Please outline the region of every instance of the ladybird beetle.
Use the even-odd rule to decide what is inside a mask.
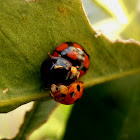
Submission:
[[[68,105],[72,104],[79,100],[82,97],[83,93],[83,82],[79,81],[75,82],[74,82],[68,86],[62,85],[58,85],[52,84],[50,90],[50,94],[53,99],[58,102],[63,104]]]
[[[72,42],[67,42],[63,43],[56,47],[56,48],[53,53],[53,56],[57,57],[61,56],[61,57],[66,59],[70,61],[71,62],[73,66],[77,67],[78,71],[80,72],[80,76],[84,75],[88,69],[89,67],[90,62],[89,57],[89,56],[86,51],[82,48],[82,46],[76,43]]]
[[[79,78],[79,74],[80,74],[76,67],[72,66],[71,62],[63,58],[59,57],[50,56],[49,58],[48,58],[42,63],[41,68],[41,73],[42,79],[44,83],[45,88],[51,88],[49,87],[53,84],[57,84],[55,85],[60,84],[68,85],[70,84]]]

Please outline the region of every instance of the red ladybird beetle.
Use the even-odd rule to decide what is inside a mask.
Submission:
[[[61,44],[57,47],[56,48],[53,53],[53,56],[57,57],[61,56],[61,57],[66,59],[70,61],[71,62],[73,66],[77,67],[78,71],[80,72],[80,76],[84,75],[88,69],[89,67],[90,62],[89,57],[89,56],[86,51],[82,48],[82,46],[76,43],[72,42],[66,42]]]
[[[68,105],[72,104],[76,102],[82,97],[83,93],[83,82],[79,81],[75,82],[74,82],[68,86],[62,85],[58,85],[52,84],[50,90],[50,94],[53,99],[58,102],[62,104]]]
[[[76,67],[72,66],[71,62],[63,58],[59,57],[55,57],[50,55],[50,57],[48,58],[42,63],[41,68],[41,73],[42,79],[44,83],[45,88],[51,88],[49,87],[53,84],[57,84],[55,85],[60,84],[68,85],[70,84],[79,78],[79,74],[80,74]]]

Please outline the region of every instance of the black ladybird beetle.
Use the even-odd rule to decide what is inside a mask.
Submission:
[[[57,84],[55,85],[59,84],[68,85],[70,84],[79,78],[79,74],[80,74],[76,67],[72,66],[71,62],[63,58],[59,57],[50,56],[49,58],[48,58],[42,63],[41,68],[41,73],[42,79],[44,82],[45,89],[46,88],[51,88],[49,87],[53,84]]]
[[[57,47],[56,48],[53,53],[53,56],[57,57],[61,56],[61,57],[66,59],[70,61],[71,62],[73,66],[77,67],[78,71],[80,72],[80,76],[84,75],[88,69],[90,64],[89,56],[85,50],[84,50],[82,46],[77,43],[71,42],[66,42],[61,44]]]

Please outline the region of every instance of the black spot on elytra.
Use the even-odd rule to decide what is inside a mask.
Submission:
[[[80,91],[80,85],[77,85],[77,90]]]
[[[58,88],[60,87],[56,86],[56,90],[60,89]]]
[[[65,97],[67,95],[63,94],[62,93],[61,97]]]
[[[69,96],[74,97],[75,96],[75,92],[73,92],[69,94],[71,95]]]
[[[85,66],[83,65],[82,64],[82,69],[80,69],[86,72],[87,70]]]

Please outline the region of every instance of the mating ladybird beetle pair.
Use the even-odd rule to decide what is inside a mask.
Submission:
[[[48,58],[42,63],[41,70],[42,79],[44,82],[44,84],[45,88],[50,89],[50,94],[52,98],[56,101],[67,105],[75,103],[76,101],[80,99],[83,93],[83,82],[77,81],[77,79],[86,73],[89,67],[90,62],[89,60],[89,56],[85,51],[79,44],[70,42],[60,44],[54,51],[52,56],[49,53],[49,58]]]

